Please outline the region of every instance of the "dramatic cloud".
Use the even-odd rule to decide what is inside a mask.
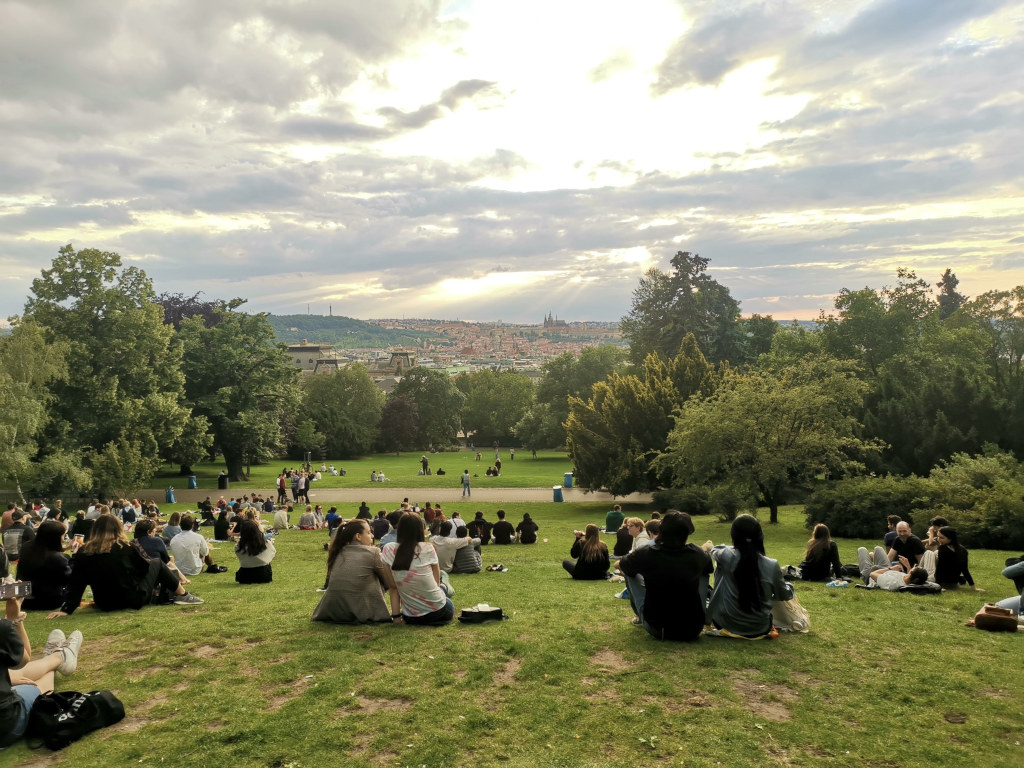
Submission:
[[[1011,0],[790,0],[780,3],[647,0],[621,5],[584,2],[281,0],[67,3],[0,0],[0,291],[0,317],[20,312],[32,281],[65,243],[114,250],[152,276],[158,290],[246,298],[252,310],[325,312],[362,317],[409,316],[530,321],[552,310],[569,319],[616,319],[626,312],[639,275],[681,250],[699,251],[748,312],[813,318],[841,288],[888,285],[902,265],[933,282],[950,266],[967,294],[1024,283],[1020,229],[1024,167],[1024,18]]]

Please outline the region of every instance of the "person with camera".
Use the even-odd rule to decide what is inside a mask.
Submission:
[[[562,561],[563,568],[571,575],[574,580],[603,580],[607,579],[610,562],[608,547],[600,538],[600,529],[595,524],[588,524],[584,531],[574,530],[575,539],[570,552],[570,558]]]

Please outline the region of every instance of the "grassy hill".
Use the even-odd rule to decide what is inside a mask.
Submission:
[[[286,343],[296,343],[304,339],[314,342],[331,344],[340,349],[371,347],[382,348],[392,346],[416,346],[431,338],[430,334],[411,331],[386,329],[353,318],[316,315],[268,315],[268,320],[274,329],[277,340]]]

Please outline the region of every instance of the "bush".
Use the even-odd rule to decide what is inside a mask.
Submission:
[[[690,486],[678,488],[671,488],[655,491],[652,495],[652,503],[663,513],[671,508],[694,516],[711,514],[713,510],[710,500],[710,490],[705,486]]]
[[[915,513],[927,506],[928,481],[914,476],[907,477],[887,476],[883,477],[862,477],[839,480],[829,486],[815,491],[807,502],[805,510],[808,530],[816,523],[826,523],[833,536],[852,538],[881,538],[886,530],[886,519],[891,513],[912,524]]]
[[[947,514],[950,524],[957,529],[960,542],[970,548],[1007,549],[1018,551],[1024,548],[1024,485],[1013,482],[1003,482],[990,489],[971,509]]]

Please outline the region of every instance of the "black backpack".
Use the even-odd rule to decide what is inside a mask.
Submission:
[[[44,745],[51,750],[60,750],[92,731],[117,723],[125,717],[124,705],[109,691],[94,691],[87,693],[64,691],[37,696],[30,712],[25,734],[26,742],[30,748],[35,749]]]

